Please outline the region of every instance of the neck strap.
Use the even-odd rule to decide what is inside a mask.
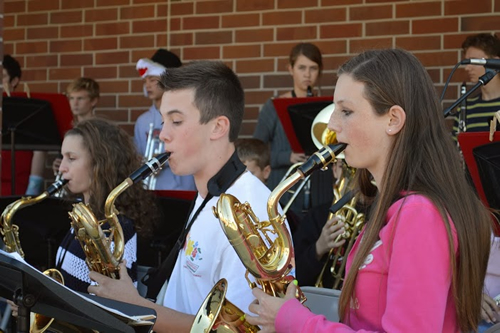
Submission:
[[[169,279],[175,265],[176,260],[192,225],[205,206],[212,197],[219,196],[227,190],[246,169],[245,165],[240,161],[235,150],[235,152],[217,174],[212,177],[207,183],[208,193],[203,202],[190,220],[186,220],[185,227],[168,256],[159,268],[154,268],[149,270],[147,275],[141,281],[148,286],[146,298],[155,301],[157,296],[165,281]],[[194,206],[196,199],[194,199],[193,204],[188,215],[188,219]]]

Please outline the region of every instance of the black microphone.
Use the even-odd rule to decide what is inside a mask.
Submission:
[[[461,64],[465,64],[465,65],[469,64],[474,65],[481,65],[485,67],[485,68],[489,68],[493,69],[500,70],[500,59],[466,59],[461,61]]]

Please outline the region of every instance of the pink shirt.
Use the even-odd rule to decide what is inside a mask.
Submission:
[[[385,332],[459,332],[451,286],[452,279],[446,227],[437,209],[429,199],[420,195],[410,195],[397,201],[389,209],[386,220],[386,224],[381,230],[377,241],[360,269],[355,288],[355,298],[351,301],[350,324],[333,323],[326,320],[324,316],[313,314],[296,300],[291,300],[285,303],[278,313],[275,324],[277,332],[348,332],[357,331],[366,332],[370,331]],[[362,233],[356,242],[347,260],[347,270],[349,270],[355,253],[362,238]],[[456,254],[458,248],[455,229],[452,227]]]

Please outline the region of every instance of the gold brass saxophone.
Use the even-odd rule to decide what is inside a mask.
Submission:
[[[244,312],[232,303],[226,298],[227,284],[227,280],[223,278],[217,282],[205,299],[200,308],[196,316],[190,332],[193,333],[202,333],[215,332],[222,333],[237,332],[254,333],[259,331],[259,327],[249,324],[244,318]]]
[[[153,158],[131,174],[131,175],[115,188],[111,192],[106,199],[104,212],[106,218],[99,222],[89,207],[83,203],[74,204],[73,209],[69,214],[71,219],[71,223],[76,237],[79,241],[86,256],[86,263],[90,270],[98,272],[104,275],[115,279],[119,278],[119,264],[123,258],[125,242],[122,229],[118,219],[118,212],[114,204],[119,195],[135,183],[143,180],[150,175],[158,173],[163,165],[168,159],[171,153],[163,153]],[[107,222],[110,228],[103,231],[102,227]],[[114,242],[114,248],[111,253],[111,243]]]
[[[4,210],[1,216],[1,223],[0,233],[2,234],[6,252],[17,252],[20,256],[24,258],[24,253],[21,246],[19,238],[19,227],[15,224],[12,223],[15,213],[20,209],[37,203],[49,197],[59,191],[68,181],[62,178],[61,180],[57,181],[51,185],[41,194],[36,197],[23,197],[8,205]]]
[[[278,211],[280,197],[295,184],[317,170],[325,167],[335,160],[335,156],[345,149],[345,144],[327,145],[315,153],[284,181],[279,184],[270,194],[267,204],[267,211],[270,221],[259,221],[248,203],[241,203],[234,196],[227,194],[221,194],[214,210],[215,216],[219,219],[224,232],[240,259],[247,269],[245,277],[251,289],[259,285],[264,292],[272,296],[284,297],[288,285],[294,279],[289,273],[293,269],[292,260],[294,256],[294,252],[290,234],[285,224],[285,216],[280,215]],[[222,325],[216,332],[253,332],[259,328],[254,326],[249,328],[241,324],[243,312],[223,299],[218,299],[211,294],[218,291],[215,287],[205,300],[214,303],[208,306],[220,314],[206,311],[207,305],[202,306],[196,316],[191,332],[210,332],[215,323],[227,322],[221,314],[230,314],[234,317],[241,318],[237,325]],[[307,299],[299,289],[296,296],[302,303]],[[249,273],[254,277],[255,282],[249,279]],[[271,238],[269,234],[276,235],[275,240]],[[209,328],[204,327],[199,323],[205,323]]]
[[[19,230],[18,226],[12,223],[14,215],[19,209],[36,204],[61,190],[68,180],[60,179],[47,188],[43,193],[36,197],[23,197],[7,206],[1,215],[2,225],[1,232],[4,237],[5,248],[6,252],[17,252],[20,256],[24,258],[24,253],[20,244],[19,237]],[[53,323],[54,319],[49,317],[34,313],[31,313],[33,319],[33,323],[30,332],[38,333],[43,332]],[[64,285],[64,280],[62,275],[57,269],[47,269],[42,273]]]

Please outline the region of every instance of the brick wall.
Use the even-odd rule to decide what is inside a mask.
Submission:
[[[461,59],[460,44],[466,35],[479,32],[500,32],[500,0],[436,0],[432,1],[406,0],[162,0],[4,0],[4,52],[14,55],[22,64],[24,81],[29,83],[31,91],[63,92],[69,81],[78,76],[90,76],[99,81],[103,94],[97,113],[120,122],[131,134],[135,118],[149,107],[150,101],[142,96],[142,83],[135,71],[135,62],[142,57],[150,57],[158,47],[164,47],[177,53],[184,62],[199,59],[220,59],[230,65],[240,77],[246,92],[246,113],[241,136],[250,136],[253,131],[260,106],[271,96],[290,89],[292,81],[286,71],[287,55],[293,45],[303,40],[317,43],[324,55],[325,70],[321,82],[322,95],[332,95],[335,69],[350,56],[366,48],[381,47],[401,47],[414,52],[428,69],[433,80],[440,91],[454,64]],[[459,84],[464,78],[463,68],[455,74],[446,98],[449,103],[456,98]]]

